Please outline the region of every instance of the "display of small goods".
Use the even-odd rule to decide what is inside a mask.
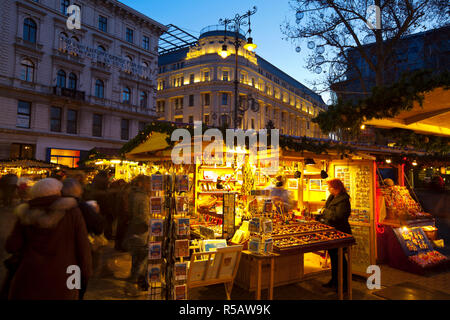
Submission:
[[[190,219],[188,218],[178,218],[176,221],[176,235],[179,236],[185,236],[189,235],[190,229]]]
[[[350,194],[351,190],[351,180],[350,171],[349,167],[340,166],[336,166],[335,169],[335,177],[341,180],[343,183],[348,193]]]
[[[148,267],[148,281],[152,283],[155,282],[161,282],[161,265],[159,264],[149,264]]]
[[[412,261],[417,264],[421,267],[424,268],[437,265],[448,261],[448,258],[439,252],[434,250],[431,251],[423,252],[416,255],[409,256],[408,258]]]
[[[200,182],[199,191],[202,192],[210,192],[231,191],[235,191],[235,189],[232,182],[218,182],[220,183],[213,181],[202,181]]]
[[[422,229],[420,228],[411,228],[413,229],[406,228],[397,229],[396,233],[400,235],[407,250],[407,255],[415,254],[419,252],[432,250],[432,247]]]
[[[176,209],[177,213],[187,213],[189,210],[189,198],[185,196],[177,196],[176,199]]]
[[[366,272],[367,266],[371,265],[370,244],[370,227],[368,226],[351,225],[352,235],[355,239],[356,245],[352,247],[352,263],[355,269],[360,272]]]
[[[154,260],[161,259],[162,245],[162,243],[160,242],[150,242],[149,245],[149,258],[150,260]]]
[[[407,220],[419,219],[423,219],[430,218],[430,214],[423,212],[420,206],[411,196],[407,188],[403,186],[393,186],[381,188],[381,192],[384,197],[385,201],[386,208],[388,213],[386,219],[394,219],[403,218]]]
[[[280,224],[275,225],[272,235],[273,237],[304,233],[320,231],[332,229],[333,228],[329,226],[318,222],[308,222],[304,223],[284,225],[280,225]]]
[[[151,197],[150,200],[150,206],[151,214],[160,215],[162,214],[162,208],[163,198],[161,197]]]
[[[162,191],[163,189],[163,175],[159,175],[155,174],[151,176],[151,190],[154,191]]]
[[[349,239],[353,238],[351,236],[342,232],[333,229],[331,230],[319,232],[308,234],[291,236],[275,238],[273,240],[273,246],[278,249],[287,249],[292,248],[314,244],[322,242],[327,242],[339,240]]]
[[[179,263],[175,263],[175,280],[179,281],[180,280],[186,280],[187,276],[187,263],[185,262],[177,262]]]
[[[177,175],[176,178],[176,188],[177,192],[188,192],[189,190],[189,176],[187,175]]]
[[[182,240],[176,240],[175,243],[175,256],[176,258],[187,257],[189,256],[189,241],[188,239],[184,239]]]
[[[174,294],[175,300],[186,300],[187,292],[187,288],[185,284],[181,285],[176,285],[174,288]]]
[[[162,219],[150,219],[150,236],[153,237],[160,237],[164,235],[164,230],[163,226],[164,224],[164,220]]]
[[[236,197],[234,193],[228,194],[230,193],[224,193],[223,198],[223,236],[229,238],[233,236],[235,229],[235,217]]]

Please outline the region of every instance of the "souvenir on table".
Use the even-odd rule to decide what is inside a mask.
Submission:
[[[190,230],[190,219],[188,218],[178,218],[176,224],[176,234],[182,236],[188,235]]]
[[[189,255],[189,240],[187,239],[183,239],[185,240],[176,240],[175,243],[175,256],[176,258],[183,257],[188,257]]]
[[[186,298],[186,285],[178,285],[174,287],[174,292],[175,300],[185,300]]]
[[[272,201],[270,200],[265,200],[263,209],[263,213],[272,213],[273,208],[272,205]]]
[[[272,233],[273,231],[273,225],[272,220],[268,219],[264,219],[262,223],[262,229],[263,233]]]
[[[162,191],[163,189],[163,175],[156,175],[156,174],[151,176],[151,190],[154,191]]]
[[[261,239],[257,237],[254,237],[250,239],[248,246],[248,250],[254,253],[260,253],[261,249]]]
[[[249,231],[255,233],[259,233],[261,230],[261,221],[260,217],[253,217],[249,224]]]
[[[160,197],[151,197],[150,202],[151,215],[152,214],[161,214],[162,212],[162,198]]]
[[[188,192],[189,190],[189,176],[187,175],[177,175],[176,178],[176,184],[177,192]]]
[[[183,263],[175,263],[175,280],[185,280],[187,277],[187,263],[185,262],[181,262]]]
[[[161,280],[161,265],[159,264],[154,265],[150,264],[149,263],[148,270],[148,276],[149,282],[160,282]]]
[[[159,237],[159,236],[163,236],[163,226],[164,220],[162,219],[150,219],[150,236]]]
[[[152,260],[161,259],[161,242],[150,242],[149,245],[149,259]]]
[[[219,248],[227,247],[227,244],[226,239],[215,239],[213,240],[205,240],[202,242],[203,248],[205,252],[214,251],[215,251]]]

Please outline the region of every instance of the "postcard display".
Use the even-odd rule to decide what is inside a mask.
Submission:
[[[352,268],[355,273],[366,275],[367,267],[375,263],[374,211],[373,174],[373,162],[349,162],[344,164],[338,163],[334,163],[334,177],[341,179],[350,197],[351,205],[351,215],[349,218],[352,234],[356,241],[356,245],[352,248]]]
[[[188,212],[188,198],[186,195],[189,191],[189,175],[155,175],[151,177],[152,196],[150,200],[151,219],[149,225],[149,261],[148,266],[149,300],[185,300],[187,293],[186,283],[188,266],[188,262],[183,260],[189,257],[189,240],[190,220],[187,216]]]

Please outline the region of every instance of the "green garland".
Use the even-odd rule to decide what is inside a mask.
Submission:
[[[382,87],[374,87],[370,96],[355,103],[350,101],[339,99],[337,103],[329,107],[327,111],[321,112],[312,121],[318,124],[324,133],[337,132],[340,130],[347,130],[351,135],[356,136],[360,131],[361,124],[368,120],[375,119],[390,118],[394,117],[404,110],[410,110],[414,107],[414,102],[418,102],[422,107],[425,93],[437,88],[442,88],[447,91],[450,86],[450,73],[445,71],[437,75],[429,70],[418,70],[411,73],[407,73],[403,74],[399,81],[390,86]]]

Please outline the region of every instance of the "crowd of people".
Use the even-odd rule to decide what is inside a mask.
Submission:
[[[130,253],[133,261],[128,282],[135,294],[148,289],[146,278],[148,223],[150,212],[149,206],[150,178],[142,175],[137,177],[128,183],[123,180],[112,180],[108,172],[99,172],[90,184],[86,184],[83,174],[71,177],[56,174],[38,181],[27,191],[28,199],[23,199],[14,209],[16,220],[12,231],[6,240],[5,249],[9,256],[4,262],[8,272],[1,289],[2,299],[83,299],[88,286],[89,278],[100,275],[102,267],[102,248],[109,244],[113,244],[116,250]],[[7,188],[2,184],[3,206],[11,205],[18,190],[12,186],[18,183],[11,178],[11,187]],[[80,285],[72,289],[68,284],[68,270],[69,266],[78,266],[80,273]]]

